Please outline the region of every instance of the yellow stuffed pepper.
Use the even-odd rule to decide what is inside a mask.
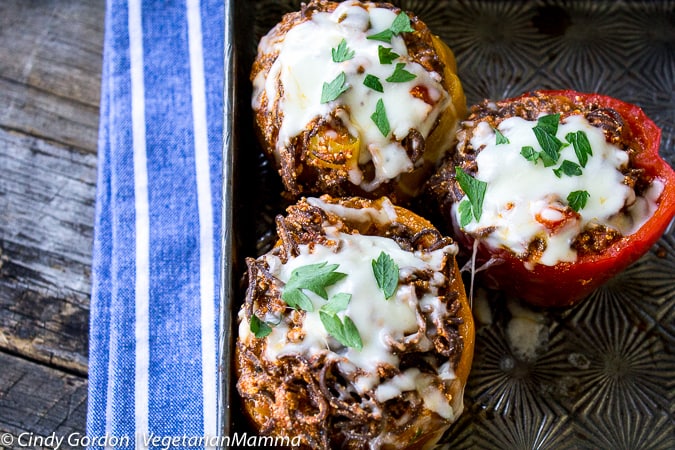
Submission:
[[[236,349],[237,386],[247,416],[261,435],[292,439],[301,449],[430,449],[463,411],[463,395],[473,356],[474,324],[455,256],[458,247],[451,238],[442,236],[427,220],[383,198],[375,200],[323,197],[302,199],[276,220],[279,242],[272,251],[256,259],[248,258],[247,294],[239,313],[239,332]]]
[[[294,196],[326,193],[337,196],[358,195],[373,199],[387,194],[395,203],[405,202],[419,193],[422,185],[452,144],[456,124],[466,113],[466,103],[452,52],[420,19],[387,3],[311,1],[299,11],[288,14],[261,40],[251,74],[256,131],[265,151],[275,162],[287,191]]]

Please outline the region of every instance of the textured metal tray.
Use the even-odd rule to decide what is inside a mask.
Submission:
[[[466,411],[441,441],[455,448],[478,449],[564,449],[675,448],[675,232],[670,230],[647,255],[575,307],[557,311],[533,310],[497,293],[480,290],[474,306],[477,323],[476,353],[465,397]],[[459,74],[470,106],[484,98],[501,99],[539,88],[601,92],[639,105],[663,130],[661,153],[675,167],[675,3],[671,1],[450,1],[399,0],[393,3],[420,16],[456,53]],[[298,1],[226,1],[225,154],[222,323],[222,384],[220,418],[224,435],[247,431],[234,386],[231,358],[237,311],[242,295],[240,284],[244,256],[257,256],[271,244],[273,215],[283,210],[278,177],[262,156],[251,129],[249,69],[259,40],[286,12],[298,9]],[[525,330],[531,339],[517,339],[518,332]]]

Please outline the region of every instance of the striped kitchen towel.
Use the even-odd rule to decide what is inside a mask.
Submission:
[[[220,239],[223,54],[223,0],[107,0],[99,143],[99,166],[92,280],[87,444],[93,448],[170,448],[206,446],[197,438],[217,435],[218,308]]]

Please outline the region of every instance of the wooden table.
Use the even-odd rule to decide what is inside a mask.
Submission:
[[[86,421],[90,273],[96,186],[96,157],[105,5],[105,0],[3,0],[0,4],[0,433],[66,436],[75,432],[84,433]]]

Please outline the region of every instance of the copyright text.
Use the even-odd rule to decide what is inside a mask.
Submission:
[[[173,448],[188,448],[211,447],[227,448],[232,446],[257,448],[286,446],[287,447],[298,447],[301,442],[299,436],[293,438],[250,435],[246,433],[235,433],[231,436],[191,436],[187,435],[173,436],[158,435],[154,433],[142,434],[137,436],[131,435],[113,436],[115,435],[90,436],[80,433],[72,433],[64,436],[53,433],[44,436],[35,434],[31,432],[24,432],[17,435],[9,433],[0,433],[0,448],[33,448],[37,447],[55,450],[74,448],[135,448],[139,447],[148,449],[169,450]]]

